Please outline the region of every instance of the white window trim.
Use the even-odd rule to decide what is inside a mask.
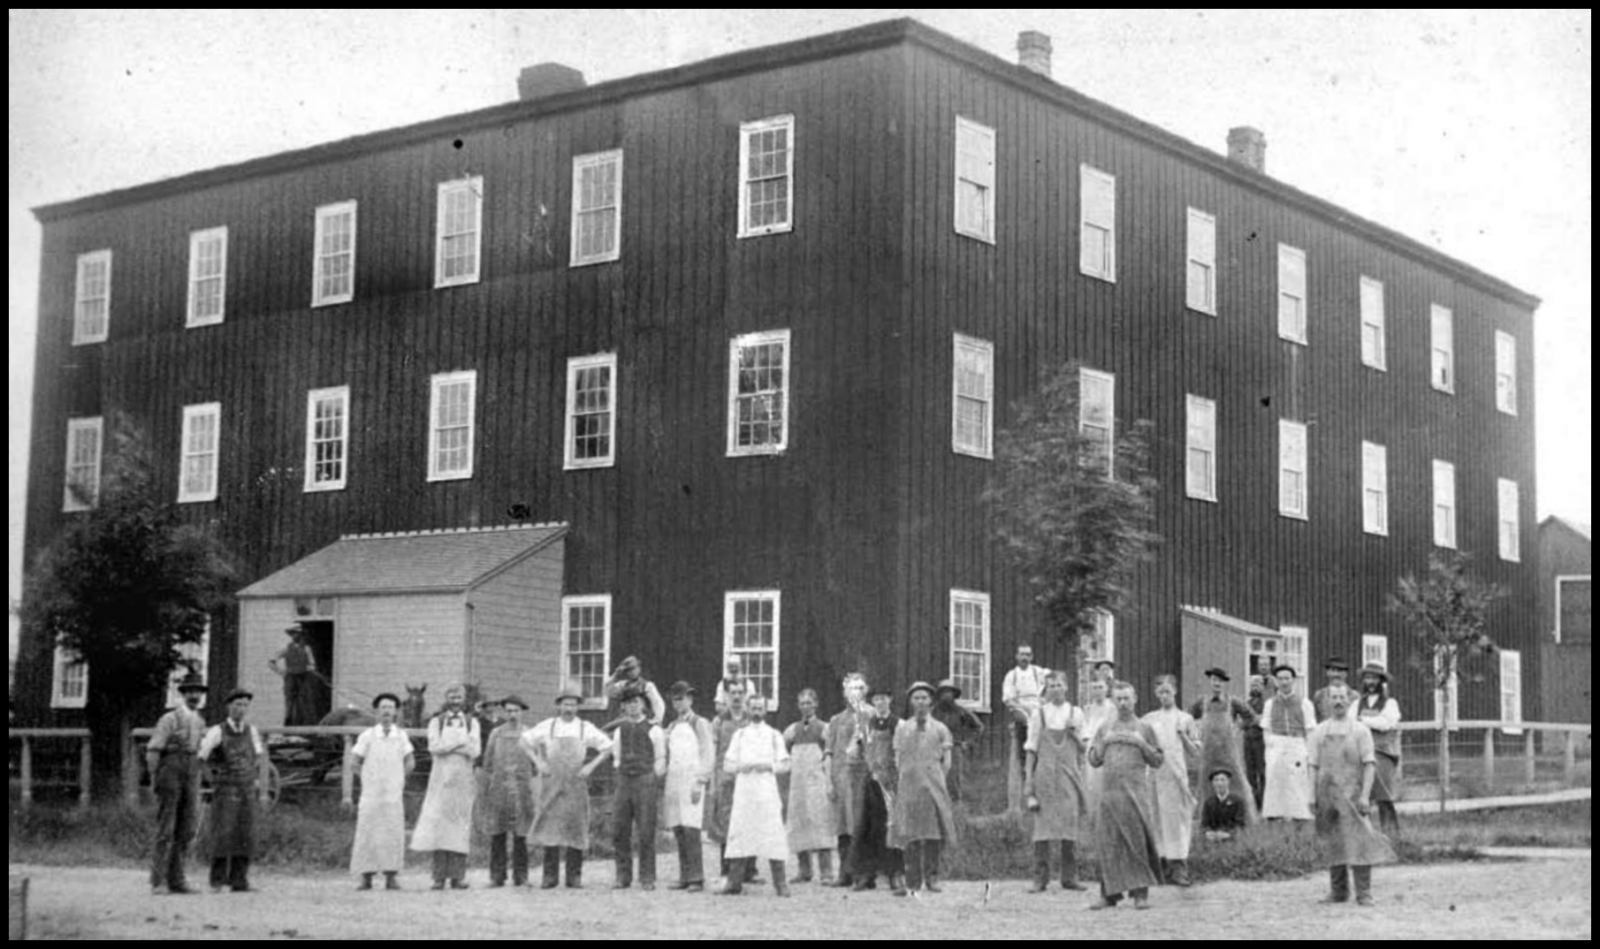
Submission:
[[[1116,425],[1116,374],[1080,366],[1079,387],[1079,430],[1081,435],[1088,426],[1085,417],[1085,406],[1087,400],[1083,398],[1084,380],[1092,378],[1102,379],[1107,382],[1110,395],[1110,402],[1107,413],[1108,421],[1106,440],[1106,461],[1108,478],[1115,473]]]
[[[1373,634],[1362,634],[1362,666],[1373,662],[1388,671],[1389,668],[1389,637],[1385,635]],[[1373,652],[1381,654],[1381,662],[1370,657]],[[1359,687],[1359,681],[1355,684]]]
[[[603,674],[608,674],[612,667],[610,658],[612,646],[614,622],[613,622],[612,594],[564,596],[561,601],[562,618],[561,623],[560,669],[562,682],[570,682],[570,654],[571,612],[572,607],[603,606],[605,611],[604,644],[602,663]],[[584,698],[580,704],[582,709],[603,710],[609,705],[602,689],[602,695],[594,698]]]
[[[1516,563],[1521,561],[1520,552],[1521,543],[1520,526],[1520,488],[1516,481],[1504,478],[1498,478],[1496,487],[1497,515],[1496,523],[1497,547],[1500,560]],[[1508,550],[1503,528],[1509,522],[1512,529],[1510,537],[1511,542]],[[1507,488],[1509,487],[1511,504],[1508,512],[1505,504]]]
[[[1307,255],[1305,250],[1280,242],[1278,246],[1278,284],[1276,297],[1278,334],[1280,338],[1303,345],[1308,345],[1309,331],[1309,268]],[[1285,257],[1299,258],[1300,264],[1300,272],[1304,281],[1297,298],[1300,304],[1298,336],[1289,332],[1282,319],[1282,301],[1285,296],[1295,297],[1295,294],[1289,293],[1283,279]]]
[[[315,213],[312,283],[312,308],[351,302],[354,297],[358,231],[357,203],[354,199],[317,207]],[[350,218],[350,289],[347,293],[322,295],[322,260],[329,255],[323,254],[323,240],[326,221],[347,213]]]
[[[622,212],[624,196],[624,158],[622,148],[576,156],[573,158],[569,267],[578,267],[620,260]],[[582,196],[581,179],[582,173],[586,168],[602,166],[613,162],[616,167],[616,202],[611,211],[614,241],[610,249],[590,256],[582,256],[580,236],[582,216],[581,200]]]
[[[220,477],[220,461],[222,445],[221,402],[202,403],[183,406],[180,452],[179,490],[178,503],[216,501]],[[212,456],[210,487],[208,491],[188,493],[185,477],[187,462],[191,455],[189,447],[192,420],[208,415],[214,417],[215,444]]]
[[[953,680],[956,675],[956,649],[955,645],[956,613],[958,603],[965,602],[978,604],[983,610],[983,665],[980,694],[974,697],[964,697],[958,700],[960,705],[974,711],[988,711],[991,707],[991,682],[993,666],[992,613],[991,596],[986,593],[954,588],[950,592],[948,609],[949,639],[947,643],[949,651],[948,674]]]
[[[1437,459],[1433,459],[1431,468],[1432,480],[1430,491],[1430,530],[1434,546],[1449,549],[1457,549],[1459,542],[1458,530],[1459,526],[1458,495],[1455,473],[1455,467],[1452,463]],[[1449,538],[1441,538],[1437,519],[1438,509],[1442,506],[1439,489],[1440,475],[1448,469],[1451,487],[1449,508],[1450,514]]]
[[[746,334],[734,337],[730,342],[729,355],[727,416],[727,457],[737,457],[782,454],[787,450],[791,434],[790,421],[793,391],[790,369],[792,352],[791,333],[789,329]],[[774,445],[738,446],[738,419],[737,415],[739,362],[738,355],[742,347],[780,343],[783,347],[782,375],[783,379],[782,432],[779,442]]]
[[[189,663],[198,661],[199,668],[195,670],[203,677],[207,677],[210,655],[212,620],[207,615],[201,639],[196,643],[184,644],[176,647],[180,655],[180,660],[169,676],[165,702],[168,708],[174,707],[182,703],[181,693],[177,690],[179,683],[193,668]]]
[[[1219,421],[1216,401],[1192,394],[1186,394],[1185,491],[1188,498],[1216,503],[1218,499],[1218,484],[1217,479],[1218,465],[1217,448]],[[1207,462],[1209,492],[1197,493],[1193,490],[1190,477],[1191,453],[1198,450],[1208,451]],[[1194,427],[1194,415],[1197,409],[1203,407],[1209,408],[1211,413],[1210,442],[1209,446],[1194,444],[1190,442]]]
[[[472,479],[475,467],[476,423],[476,370],[467,370],[435,374],[431,378],[427,425],[428,429],[428,473],[427,478],[429,482]],[[438,470],[438,433],[437,418],[440,390],[445,386],[465,382],[469,385],[469,414],[467,446],[467,460],[465,469],[458,472],[442,472]]]
[[[1386,446],[1362,440],[1361,444],[1362,496],[1361,510],[1364,533],[1376,536],[1389,536],[1389,501],[1387,451]],[[1367,518],[1366,495],[1375,489],[1367,480],[1367,455],[1370,450],[1378,451],[1382,464],[1382,482],[1375,488],[1381,499],[1378,524],[1371,523]]]
[[[991,342],[955,333],[953,339],[953,356],[951,380],[952,388],[951,419],[952,429],[952,449],[954,453],[990,460],[993,456],[994,404],[994,346]],[[963,349],[980,354],[988,361],[985,376],[985,405],[983,427],[983,444],[975,448],[961,443],[959,432],[959,405],[961,396],[959,382],[959,363]]]
[[[1498,411],[1514,417],[1518,415],[1518,403],[1517,344],[1516,339],[1512,334],[1497,330],[1495,334],[1495,400]],[[1509,402],[1502,401],[1499,381],[1502,374],[1509,378],[1508,394]],[[1502,343],[1509,348],[1510,361],[1508,366],[1502,366]]]
[[[1099,657],[1116,662],[1115,633],[1116,629],[1115,614],[1103,609],[1092,609],[1091,613],[1096,627],[1103,628],[1103,638],[1104,647]]]
[[[228,240],[228,227],[221,226],[213,228],[191,232],[190,237],[186,329],[223,323],[226,312]],[[196,272],[199,261],[198,252],[200,245],[213,239],[220,240],[221,247],[220,256],[221,265],[218,314],[210,316],[197,316],[195,311],[197,306],[196,285],[199,278]]]
[[[52,671],[51,694],[51,707],[59,709],[81,709],[86,707],[89,684],[89,675],[90,671],[82,660],[69,661],[66,649],[58,643],[54,648]],[[78,696],[67,696],[62,692],[66,668],[70,665],[83,665],[83,694]]]
[[[733,645],[735,606],[736,601],[752,599],[771,599],[773,603],[773,644],[771,648],[773,655],[772,694],[765,696],[769,715],[775,710],[781,690],[782,595],[780,590],[760,590],[756,591],[730,591],[725,594],[724,623],[724,640],[722,658],[724,667],[734,651]]]
[[[740,127],[738,216],[736,236],[741,239],[793,231],[796,214],[794,199],[797,149],[794,114],[786,114],[743,123]],[[761,132],[787,127],[789,151],[786,196],[788,215],[784,222],[751,228],[748,224],[749,202],[749,143],[752,136]]]
[[[1563,643],[1563,636],[1561,626],[1562,611],[1561,606],[1561,597],[1562,583],[1566,581],[1577,582],[1591,582],[1591,574],[1581,575],[1557,575],[1553,579],[1555,589],[1554,594],[1555,613],[1553,617],[1554,625],[1554,642],[1558,644]]]
[[[306,415],[304,492],[314,492],[344,490],[348,481],[351,432],[351,406],[349,385],[310,390],[307,396]],[[335,481],[318,482],[314,480],[316,465],[315,439],[316,407],[319,401],[338,398],[342,402],[343,430],[340,465],[341,477]]]
[[[1115,175],[1085,163],[1080,163],[1080,185],[1079,204],[1080,214],[1079,243],[1079,266],[1081,274],[1115,284],[1117,277],[1117,204]],[[1105,271],[1097,273],[1083,268],[1082,245],[1085,229],[1099,224],[1091,224],[1088,215],[1088,203],[1085,197],[1087,182],[1092,179],[1107,184],[1111,190],[1111,219],[1106,229],[1108,234],[1105,258]]]
[[[616,426],[619,389],[617,371],[617,356],[615,351],[587,356],[569,358],[567,367],[565,424],[564,429],[564,470],[575,470],[614,467],[616,459]],[[610,368],[609,421],[607,433],[608,453],[602,457],[577,459],[575,451],[576,384],[580,372],[586,368],[605,367]]]
[[[1306,423],[1287,419],[1280,419],[1278,446],[1279,493],[1278,511],[1281,516],[1300,520],[1309,520],[1309,427]],[[1302,478],[1300,506],[1298,510],[1289,509],[1284,506],[1284,481],[1287,474],[1298,470],[1286,463],[1285,452],[1285,433],[1291,429],[1298,429],[1301,435],[1300,439],[1304,452],[1298,472]]]
[[[1310,681],[1308,674],[1312,662],[1309,627],[1282,625],[1279,630],[1281,638],[1279,661],[1286,663],[1295,668],[1300,684],[1298,688],[1304,690],[1304,683]],[[1291,644],[1299,643],[1301,649],[1291,649]],[[1298,693],[1302,698],[1307,697],[1302,692]]]
[[[1453,310],[1433,302],[1430,306],[1430,336],[1429,365],[1430,385],[1437,391],[1453,394],[1455,390],[1453,314]],[[1444,377],[1442,383],[1434,374],[1434,353],[1441,353],[1445,354]],[[1440,315],[1446,328],[1442,341],[1446,345],[1440,346],[1441,335],[1437,332]]]
[[[1363,365],[1382,371],[1386,371],[1387,352],[1385,287],[1382,282],[1364,275],[1359,278],[1358,299],[1361,357]],[[1375,327],[1377,331],[1377,345],[1373,360],[1369,360],[1366,348],[1366,331],[1369,326]],[[1369,313],[1366,306],[1368,288],[1375,288],[1377,293],[1377,308],[1375,313]]]
[[[1453,731],[1460,729],[1457,724],[1461,719],[1460,694],[1460,671],[1461,655],[1456,656],[1456,667],[1444,689],[1432,689],[1434,706],[1432,720],[1435,725],[1443,724]],[[1441,664],[1444,660],[1444,647],[1435,647],[1430,686],[1437,681]],[[1447,698],[1449,707],[1447,720],[1445,705]]]
[[[484,195],[483,178],[481,174],[439,183],[436,190],[435,289],[477,283],[481,280]],[[474,223],[473,266],[472,271],[449,278],[444,277],[444,259],[446,200],[451,191],[466,189],[477,197],[474,206],[475,219]]]
[[[1188,309],[1214,316],[1217,315],[1217,292],[1218,276],[1216,263],[1217,223],[1215,216],[1194,207],[1188,207],[1186,222],[1186,267],[1184,276],[1186,304]],[[1199,264],[1208,268],[1207,299],[1202,306],[1190,298],[1187,267],[1191,264]],[[1209,228],[1211,233],[1211,253],[1209,260],[1198,254],[1190,237],[1196,223]]]
[[[954,228],[957,234],[975,239],[992,245],[996,244],[996,187],[998,147],[997,133],[995,128],[958,115],[956,119],[954,185]],[[961,146],[963,134],[979,136],[988,140],[990,177],[986,186],[984,214],[985,229],[975,230],[964,226],[961,213],[961,182],[965,180],[961,174]]]
[[[76,267],[72,346],[105,342],[108,337],[112,283],[113,254],[111,249],[102,249],[78,255]],[[86,301],[104,299],[105,309],[103,324],[98,333],[83,333],[81,310]],[[86,268],[102,261],[105,266],[105,288],[102,296],[85,298],[84,293],[84,274]]]
[[[104,455],[105,451],[103,417],[68,418],[63,486],[63,512],[77,512],[91,510],[98,506]],[[84,431],[94,431],[96,447],[91,485],[94,501],[86,504],[79,500],[72,490],[72,475],[75,440]]]
[[[1520,725],[1524,720],[1524,679],[1522,661],[1522,652],[1518,650],[1498,649],[1499,661],[1498,718],[1504,722]],[[1508,716],[1505,709],[1508,691],[1514,692],[1516,701],[1513,715]],[[1505,735],[1521,735],[1525,731],[1517,726],[1502,729]],[[1515,677],[1508,674],[1508,665],[1515,665]],[[1514,690],[1508,690],[1508,678],[1514,686]]]

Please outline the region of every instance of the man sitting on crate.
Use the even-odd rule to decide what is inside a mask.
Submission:
[[[266,750],[259,732],[244,720],[253,700],[253,692],[236,688],[228,695],[226,703],[227,716],[224,722],[210,728],[201,742],[197,758],[209,765],[213,794],[209,810],[209,847],[211,858],[210,884],[214,893],[228,886],[234,892],[249,892],[248,870],[255,846],[255,830],[258,808],[264,789],[260,787],[259,777]]]

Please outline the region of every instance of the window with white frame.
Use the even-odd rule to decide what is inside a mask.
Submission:
[[[794,115],[784,115],[740,124],[740,177],[738,238],[792,231],[794,221],[793,199],[794,185]]]
[[[743,335],[732,339],[730,348],[728,439],[727,454],[731,456],[780,453],[786,449],[788,431],[790,330],[782,330]]]
[[[1454,549],[1457,545],[1456,534],[1456,508],[1455,469],[1452,463],[1435,459],[1432,464],[1433,486],[1433,541],[1435,546]]]
[[[993,388],[994,353],[992,342],[954,334],[952,444],[954,452],[987,459],[992,458]]]
[[[1217,449],[1217,418],[1215,401],[1190,394],[1186,396],[1186,492],[1188,497],[1210,501],[1217,501]]]
[[[1388,671],[1389,665],[1388,650],[1389,646],[1388,637],[1384,635],[1362,634],[1362,665],[1376,665]]]
[[[1307,344],[1307,263],[1305,250],[1280,243],[1278,247],[1278,331],[1281,338],[1302,344]]]
[[[179,502],[200,502],[216,500],[218,492],[218,465],[220,441],[220,402],[184,406],[182,415],[181,456]]]
[[[1216,315],[1216,218],[1212,215],[1192,207],[1187,209],[1187,250],[1186,303],[1189,308],[1212,315]]]
[[[619,149],[599,153],[576,156],[573,161],[573,188],[571,221],[571,267],[618,260],[620,256],[620,225],[623,172],[623,152]]]
[[[957,233],[990,243],[995,243],[995,190],[996,130],[958,115],[956,122],[955,229]]]
[[[1522,664],[1520,650],[1498,650],[1499,659],[1500,699],[1500,721],[1510,724],[1521,724],[1523,720],[1522,701]],[[1522,734],[1522,728],[1506,727],[1505,732],[1509,734]]]
[[[725,638],[723,660],[738,657],[753,692],[767,698],[770,711],[776,707],[779,693],[779,655],[781,608],[781,593],[777,591],[757,591],[753,592],[728,592],[725,599]]]
[[[1512,415],[1517,415],[1516,346],[1515,337],[1502,331],[1496,331],[1495,338],[1496,405],[1499,411]]]
[[[476,176],[458,180],[440,183],[437,190],[436,255],[435,288],[475,283],[479,280],[483,191],[483,177]]]
[[[169,676],[165,702],[168,709],[182,704],[182,697],[178,687],[184,677],[192,673],[206,678],[212,622],[209,615],[205,621],[201,638],[197,642],[180,644],[176,647],[180,657],[178,663]]]
[[[1592,641],[1592,588],[1590,575],[1562,575],[1555,578],[1555,627],[1554,641],[1558,643],[1576,643],[1587,644]]]
[[[1283,638],[1281,650],[1281,661],[1295,669],[1303,682],[1307,681],[1310,660],[1309,647],[1309,631],[1308,627],[1290,626],[1280,626],[1280,632]]]
[[[428,454],[429,460],[428,481],[467,479],[472,477],[474,460],[476,372],[468,370],[434,375],[431,380],[429,439]]]
[[[187,313],[186,326],[194,327],[221,323],[224,318],[226,283],[226,268],[228,229],[224,226],[191,233]]]
[[[1103,465],[1109,478],[1114,472],[1115,375],[1083,367],[1080,371],[1079,386],[1080,432],[1090,438],[1090,461]]]
[[[1430,304],[1431,382],[1434,389],[1453,393],[1455,384],[1453,363],[1454,359],[1453,336],[1453,314],[1450,309],[1437,304]]]
[[[313,291],[312,307],[348,302],[353,299],[357,225],[357,203],[352,200],[317,207],[315,214]]]
[[[950,675],[963,696],[961,703],[969,707],[988,710],[990,703],[990,599],[989,594],[953,589],[950,596]]]
[[[582,707],[598,709],[606,706],[605,686],[610,670],[612,597],[608,594],[562,597],[562,654],[561,667],[569,685],[578,689],[583,698]]]
[[[1115,229],[1116,192],[1114,176],[1083,163],[1080,167],[1080,271],[1085,275],[1109,281],[1116,280]]]
[[[1091,626],[1079,637],[1078,652],[1078,670],[1077,693],[1080,703],[1087,697],[1089,685],[1093,677],[1093,661],[1100,659],[1116,660],[1114,613],[1101,609],[1090,610]]]
[[[1308,428],[1306,424],[1285,419],[1279,419],[1279,456],[1280,492],[1279,507],[1281,515],[1301,519],[1308,519]]]
[[[103,419],[99,417],[68,419],[64,488],[63,511],[68,512],[88,510],[97,506],[101,476],[103,448]]]
[[[616,374],[617,358],[615,352],[568,359],[564,466],[567,470],[613,466],[615,462],[615,429],[617,386]]]
[[[1520,540],[1519,487],[1516,481],[1502,478],[1497,480],[1498,520],[1498,551],[1500,559],[1512,562],[1520,562]]]
[[[1362,459],[1363,528],[1366,533],[1384,536],[1388,533],[1387,453],[1385,446],[1362,441]]]
[[[1444,688],[1434,690],[1434,722],[1452,724],[1460,720],[1459,687],[1459,658],[1458,663],[1451,671]],[[1433,664],[1433,682],[1438,683],[1446,657],[1446,647],[1436,647]]]
[[[58,644],[54,649],[52,683],[51,708],[80,709],[86,707],[89,673],[88,664],[81,659],[76,652]]]
[[[308,393],[307,404],[305,464],[305,491],[341,490],[346,486],[349,431],[350,395],[348,386],[312,390]]]
[[[103,342],[108,337],[109,308],[112,262],[112,250],[103,249],[79,255],[77,259],[73,336],[73,345]]]
[[[1364,365],[1382,370],[1386,368],[1386,357],[1384,285],[1379,281],[1362,275],[1359,281],[1361,333],[1361,357]]]

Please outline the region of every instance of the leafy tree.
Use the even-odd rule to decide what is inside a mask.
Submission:
[[[1093,628],[1093,611],[1127,612],[1131,606],[1132,584],[1138,565],[1151,559],[1159,538],[1153,529],[1156,482],[1149,472],[1148,452],[1151,424],[1143,419],[1118,435],[1109,460],[1102,439],[1080,429],[1080,364],[1070,361],[1046,378],[1038,391],[1015,406],[1015,424],[997,434],[993,477],[982,498],[990,509],[995,539],[1030,588],[1042,627],[1065,643]]]
[[[108,418],[109,434],[100,493],[95,498],[76,485],[71,489],[94,509],[75,515],[35,561],[21,607],[30,640],[75,652],[90,670],[86,709],[93,732],[95,785],[102,788],[118,776],[132,715],[150,707],[153,697],[164,695],[171,675],[181,660],[177,647],[202,640],[209,615],[224,606],[235,575],[232,557],[206,526],[186,523],[166,479],[158,477],[144,432],[122,415]]]

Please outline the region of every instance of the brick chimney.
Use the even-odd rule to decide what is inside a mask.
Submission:
[[[1230,129],[1227,138],[1228,158],[1257,172],[1264,173],[1266,143],[1263,131],[1250,127],[1243,126]]]
[[[1052,44],[1049,36],[1041,32],[1030,30],[1019,33],[1017,42],[1019,66],[1048,78],[1052,77],[1051,64]]]
[[[560,63],[549,62],[522,68],[518,78],[518,92],[520,101],[528,101],[585,88],[586,82],[582,72]]]

